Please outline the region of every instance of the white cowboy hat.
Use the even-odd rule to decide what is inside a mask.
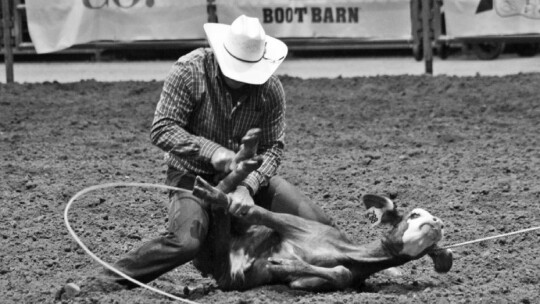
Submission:
[[[282,41],[266,35],[258,19],[241,15],[230,25],[214,23],[208,23],[204,24],[204,29],[206,33],[209,44],[213,50],[222,73],[229,78],[244,83],[259,85],[265,83],[275,71],[284,59],[287,54],[287,47]]]

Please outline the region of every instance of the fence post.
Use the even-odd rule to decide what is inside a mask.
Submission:
[[[210,23],[217,23],[218,21],[217,10],[215,2],[215,0],[207,0],[207,21]]]
[[[12,40],[12,33],[11,28],[13,23],[12,21],[9,4],[9,0],[2,0],[2,15],[4,54],[4,58],[6,69],[6,83],[13,83],[14,81],[13,61]]]
[[[425,73],[432,75],[433,73],[433,53],[431,37],[432,28],[431,23],[431,7],[430,2],[434,0],[421,0],[422,12],[422,23],[423,33],[422,31],[423,39],[423,49],[425,65]]]

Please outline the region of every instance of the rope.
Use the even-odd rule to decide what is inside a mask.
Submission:
[[[536,227],[534,227],[520,230],[508,233],[482,238],[474,240],[456,244],[445,246],[440,249],[446,249],[463,246],[480,242],[493,239],[505,237],[517,234],[519,234],[536,230],[540,230],[540,226]]]
[[[188,192],[192,192],[185,189],[163,185],[146,183],[124,182],[119,182],[115,183],[110,183],[88,187],[78,192],[71,198],[66,206],[64,213],[64,222],[70,234],[86,253],[96,261],[105,267],[131,282],[156,293],[160,294],[175,300],[191,304],[197,304],[199,303],[178,297],[150,286],[136,280],[130,277],[99,258],[92,252],[85,245],[76,234],[69,222],[68,215],[69,209],[75,200],[84,194],[95,190],[108,188],[121,187],[132,187],[153,188],[157,188],[169,190],[174,190]]]

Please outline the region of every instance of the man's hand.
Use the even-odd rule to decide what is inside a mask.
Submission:
[[[212,165],[217,171],[227,173],[231,171],[231,165],[236,154],[232,151],[223,147],[219,147],[214,153],[211,158],[211,163]]]
[[[231,192],[229,196],[231,200],[231,204],[229,210],[229,212],[235,216],[240,217],[246,215],[252,206],[254,206],[254,201],[250,194],[249,190],[244,186],[238,186],[235,191]]]

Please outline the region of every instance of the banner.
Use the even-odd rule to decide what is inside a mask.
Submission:
[[[410,0],[216,0],[218,23],[230,23],[238,16],[244,14],[251,17],[258,17],[268,35],[280,38],[311,38],[320,37],[343,38],[364,38],[370,40],[410,40],[412,36],[411,25]]]
[[[450,38],[461,37],[490,36],[488,35],[515,35],[540,34],[540,0],[444,0],[443,5],[446,21],[446,28],[447,34]]]
[[[37,52],[42,53],[52,52],[64,49],[74,45],[96,41],[130,41],[184,39],[205,39],[203,25],[207,20],[207,4],[205,0],[64,0],[26,0],[26,10],[30,35]]]

